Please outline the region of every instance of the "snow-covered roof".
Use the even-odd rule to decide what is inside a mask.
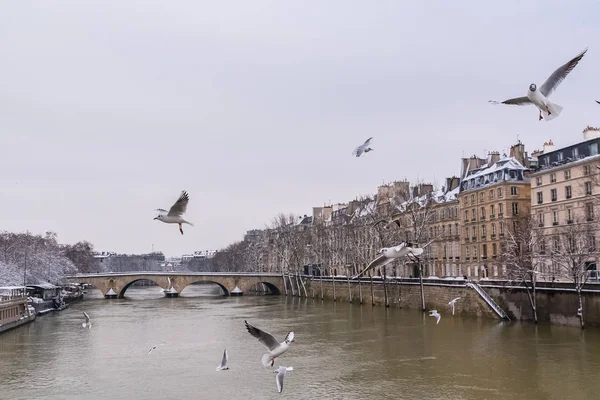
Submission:
[[[434,192],[432,198],[435,202],[439,203],[443,203],[452,201],[456,201],[460,190],[460,186],[457,186],[456,188],[452,190],[445,193],[441,190]]]
[[[490,166],[486,165],[482,166],[481,168],[470,171],[467,175],[461,182],[460,187],[460,191],[479,189],[483,187],[488,186],[507,181],[519,181],[528,182],[529,178],[524,177],[524,173],[527,169],[513,157],[505,157]]]
[[[22,286],[3,286],[5,287],[0,287],[0,291],[5,290],[10,290],[23,289],[26,287]]]
[[[29,285],[27,286],[33,288],[50,289],[58,289],[58,286],[53,285],[49,283],[42,283],[40,284]]]

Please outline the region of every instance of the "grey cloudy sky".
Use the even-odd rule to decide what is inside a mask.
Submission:
[[[62,243],[88,239],[100,250],[127,252],[151,251],[152,245],[170,255],[223,247],[253,228],[260,228],[279,212],[307,213],[325,202],[344,202],[375,191],[381,182],[404,178],[441,182],[445,176],[459,173],[460,156],[507,148],[519,135],[529,152],[551,137],[559,147],[579,141],[585,125],[600,125],[600,88],[599,3],[595,1],[499,1],[222,1],[19,1],[1,3],[0,25],[0,230],[37,232],[56,230]],[[587,55],[550,98],[565,108],[559,119],[539,123],[535,107],[492,106],[486,102],[525,95],[530,82],[542,83],[554,69],[589,46]],[[197,225],[180,234],[175,226],[153,221],[155,207],[169,208],[183,188],[191,194],[187,217]],[[357,159],[351,156],[352,149],[372,135],[375,151]]]

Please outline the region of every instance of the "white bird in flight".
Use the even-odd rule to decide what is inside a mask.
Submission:
[[[372,137],[368,138],[363,144],[355,148],[352,153],[353,156],[359,157],[364,153],[366,153],[370,151],[371,151],[375,150],[369,147],[370,141],[374,138]]]
[[[148,352],[147,354],[149,355],[151,352],[157,348],[157,346],[153,346]]]
[[[596,100],[597,103],[600,104],[600,101]]]
[[[228,359],[228,354],[226,348],[224,351],[222,360],[220,365],[216,367],[216,371],[224,370],[228,370],[229,369],[227,365]]]
[[[261,362],[265,368],[269,365],[273,366],[275,359],[284,353],[289,349],[290,343],[295,342],[293,332],[288,333],[283,342],[279,343],[272,335],[253,326],[245,321],[244,320],[248,332],[259,341],[262,345],[268,349],[269,353],[262,354]]]
[[[175,223],[179,224],[179,230],[183,236],[183,232],[182,225],[184,223],[194,226],[194,224],[185,220],[182,216],[186,212],[188,203],[189,201],[189,197],[186,191],[182,191],[182,192],[179,198],[173,205],[168,212],[164,209],[160,209],[154,210],[160,214],[153,219],[166,223]]]
[[[574,68],[579,62],[587,51],[587,47],[583,52],[578,55],[552,73],[542,86],[538,89],[535,83],[530,84],[527,96],[509,99],[502,102],[490,101],[490,103],[498,104],[519,105],[526,105],[533,104],[540,110],[539,121],[544,117],[547,121],[549,121],[559,116],[562,110],[562,106],[549,101],[548,98],[551,94]]]
[[[276,370],[272,372],[277,373],[276,380],[277,388],[279,393],[281,393],[283,389],[283,382],[287,371],[293,371],[293,367],[289,367],[281,366]]]
[[[352,279],[356,278],[362,275],[367,271],[373,268],[378,268],[386,265],[396,259],[408,256],[418,256],[422,254],[423,250],[422,248],[414,247],[412,243],[404,242],[397,246],[392,247],[388,248],[383,248],[379,251],[380,255],[374,260],[362,271],[353,277]]]
[[[440,324],[439,323],[441,316],[438,312],[437,310],[431,310],[429,316],[434,317],[438,320],[437,321],[436,324]]]
[[[83,324],[82,322],[82,327],[86,328],[91,329],[92,324],[91,324],[89,315],[85,312],[83,312],[83,314],[85,318],[85,322]]]
[[[452,309],[452,315],[454,315],[455,311],[455,305],[456,301],[460,299],[460,297],[456,298],[452,300],[447,304],[450,305],[451,305]]]

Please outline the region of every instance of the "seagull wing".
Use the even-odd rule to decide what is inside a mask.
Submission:
[[[225,348],[224,352],[220,367],[222,368],[227,366],[228,356],[227,351]]]
[[[90,318],[88,314],[85,312],[83,312],[84,316],[86,320],[86,323],[89,323],[90,322]]]
[[[180,216],[184,214],[186,212],[188,203],[189,201],[189,197],[186,191],[182,191],[182,192],[179,198],[173,205],[170,209],[168,213],[169,216]]]
[[[157,212],[159,216],[165,216],[169,213],[166,210],[162,209],[156,209],[155,212]]]
[[[364,146],[362,145],[357,147],[353,150],[352,155],[358,157],[362,154],[364,150]]]
[[[600,101],[596,100],[597,103],[600,104]]]
[[[364,143],[363,146],[367,147],[370,143],[370,141],[374,138],[372,137],[368,138]]]
[[[587,51],[587,47],[583,52],[578,55],[565,64],[560,67],[555,71],[550,76],[544,83],[540,88],[540,92],[547,97],[553,92],[566,77],[575,67],[579,62]]]
[[[489,103],[496,104],[518,105],[520,106],[525,105],[532,104],[528,97],[524,96],[524,97],[513,98],[500,102],[492,100],[489,101]]]
[[[450,302],[456,303],[455,302],[460,299],[460,297],[454,299]]]
[[[391,258],[387,258],[384,254],[382,254],[375,259],[362,271],[353,277],[351,278],[353,279],[358,277],[362,275],[369,270],[373,268],[377,268],[387,264],[393,260]]]
[[[277,341],[272,335],[253,326],[245,321],[244,321],[247,329],[249,333],[253,336],[258,339],[258,341],[270,351],[276,348],[280,345]]]
[[[276,377],[276,381],[278,392],[281,393],[283,389],[283,385],[284,377],[286,372],[286,368],[285,367],[281,368],[280,366],[279,371]]]

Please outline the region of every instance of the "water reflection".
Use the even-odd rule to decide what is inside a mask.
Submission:
[[[26,326],[0,335],[0,397],[14,399],[80,399],[111,399],[218,398],[369,399],[373,398],[430,399],[576,399],[595,398],[594,382],[600,367],[600,336],[596,330],[583,332],[574,328],[526,325],[471,318],[453,317],[446,312],[437,326],[434,319],[418,311],[306,299],[265,296],[255,297],[215,297],[215,286],[190,285],[178,299],[163,298],[157,287],[130,287],[126,299],[104,300],[98,291],[90,292],[86,300],[62,312],[49,314]],[[275,374],[259,365],[263,347],[244,330],[244,319],[282,339],[292,329],[296,334],[296,341],[290,350],[276,361],[276,365],[293,365],[296,371],[287,375],[284,393],[276,393]],[[215,372],[224,348],[228,349],[230,371]],[[81,327],[83,309],[90,314],[94,325],[90,331]],[[164,342],[148,356],[148,349]]]

